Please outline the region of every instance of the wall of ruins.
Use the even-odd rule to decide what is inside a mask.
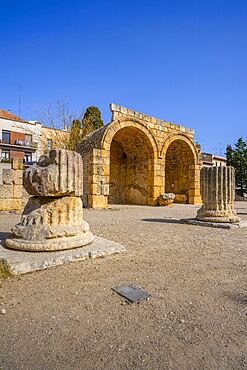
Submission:
[[[20,211],[23,206],[22,202],[23,198],[23,160],[18,158],[14,158],[11,163],[0,163],[0,211]]]
[[[159,195],[171,191],[175,193],[177,202],[184,202],[192,204],[201,204],[200,191],[200,170],[201,166],[198,150],[194,143],[194,131],[190,129],[133,111],[111,103],[112,119],[111,123],[96,131],[84,139],[79,145],[77,149],[82,155],[84,162],[84,205],[91,207],[107,207],[108,203],[141,204],[157,205]]]
[[[169,147],[166,154],[165,163],[165,186],[166,192],[176,194],[175,202],[187,203],[189,195],[189,190],[192,185],[193,187],[193,169],[194,159],[191,150],[188,145],[181,140],[177,140],[172,143]]]
[[[121,129],[114,137],[112,141],[110,153],[110,161],[109,204],[138,204],[147,205],[150,191],[150,187],[152,183],[151,177],[152,171],[152,149],[145,135],[134,128]]]

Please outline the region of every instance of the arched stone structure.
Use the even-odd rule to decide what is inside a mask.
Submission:
[[[139,204],[157,205],[159,195],[170,189],[169,177],[175,178],[173,171],[179,173],[180,163],[173,168],[171,161],[171,154],[177,147],[183,154],[183,163],[189,172],[189,176],[181,171],[182,178],[176,183],[181,185],[177,193],[177,200],[181,201],[183,195],[187,196],[188,203],[193,204],[200,203],[199,183],[200,177],[200,164],[198,151],[193,141],[194,132],[190,129],[138,113],[134,111],[111,104],[112,120],[108,125],[97,130],[82,140],[77,149],[82,154],[84,165],[84,205],[90,207],[107,207],[108,203]]]
[[[182,203],[196,204],[201,202],[200,195],[200,163],[196,146],[195,145],[192,140],[182,133],[180,134],[173,134],[169,135],[164,143],[162,150],[162,156],[164,161],[165,192],[171,192],[176,195],[175,202]]]
[[[127,126],[120,129],[112,138],[110,149],[110,169],[109,192],[109,203],[116,204],[134,204],[147,205],[152,193],[154,179],[153,175],[154,153],[154,148],[145,133],[136,127],[131,126]]]

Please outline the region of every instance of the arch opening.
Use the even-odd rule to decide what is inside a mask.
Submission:
[[[111,143],[110,152],[110,175],[109,198],[109,204],[128,204],[147,205],[151,193],[153,174],[153,157],[154,155],[151,143],[146,135],[140,129],[133,127],[126,127],[119,130],[114,136]]]
[[[172,142],[169,146],[166,153],[165,160],[165,193],[174,193],[176,197],[174,202],[183,203],[190,203],[190,192],[194,189],[195,179],[195,161],[193,153],[189,145],[183,140],[177,139]]]

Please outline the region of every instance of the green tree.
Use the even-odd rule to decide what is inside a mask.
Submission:
[[[240,188],[241,194],[242,195],[245,193],[243,192],[247,190],[247,145],[243,138],[239,138],[236,144],[234,149],[229,145],[227,146],[226,151],[227,160],[227,164],[232,166],[235,168],[236,180],[236,186]]]
[[[101,113],[99,109],[96,107],[94,106],[90,106],[87,108],[82,120],[82,137],[83,137],[94,131],[99,128],[103,126],[103,121],[101,118]]]
[[[234,160],[234,165],[236,173],[236,182],[239,187],[240,187],[242,196],[244,192],[247,188],[247,145],[245,141],[241,138],[239,138],[239,139],[235,145]]]
[[[81,124],[80,120],[73,120],[70,131],[69,139],[67,143],[67,149],[70,150],[75,150],[78,143],[80,142],[81,138]]]
[[[234,151],[231,145],[227,145],[226,150],[227,166],[234,166],[234,161],[233,154],[234,156]]]

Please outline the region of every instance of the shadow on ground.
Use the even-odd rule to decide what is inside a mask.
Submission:
[[[233,302],[234,300],[236,304],[237,303],[244,305],[247,305],[247,295],[239,292],[229,292],[225,293],[225,296],[232,300]]]
[[[11,233],[9,232],[0,232],[0,241],[4,240],[11,236]]]
[[[147,219],[143,219],[141,220],[147,222],[151,222],[158,223],[156,222],[171,224],[185,224],[182,221],[174,219],[165,219],[161,218],[163,219],[157,218],[145,218]]]

